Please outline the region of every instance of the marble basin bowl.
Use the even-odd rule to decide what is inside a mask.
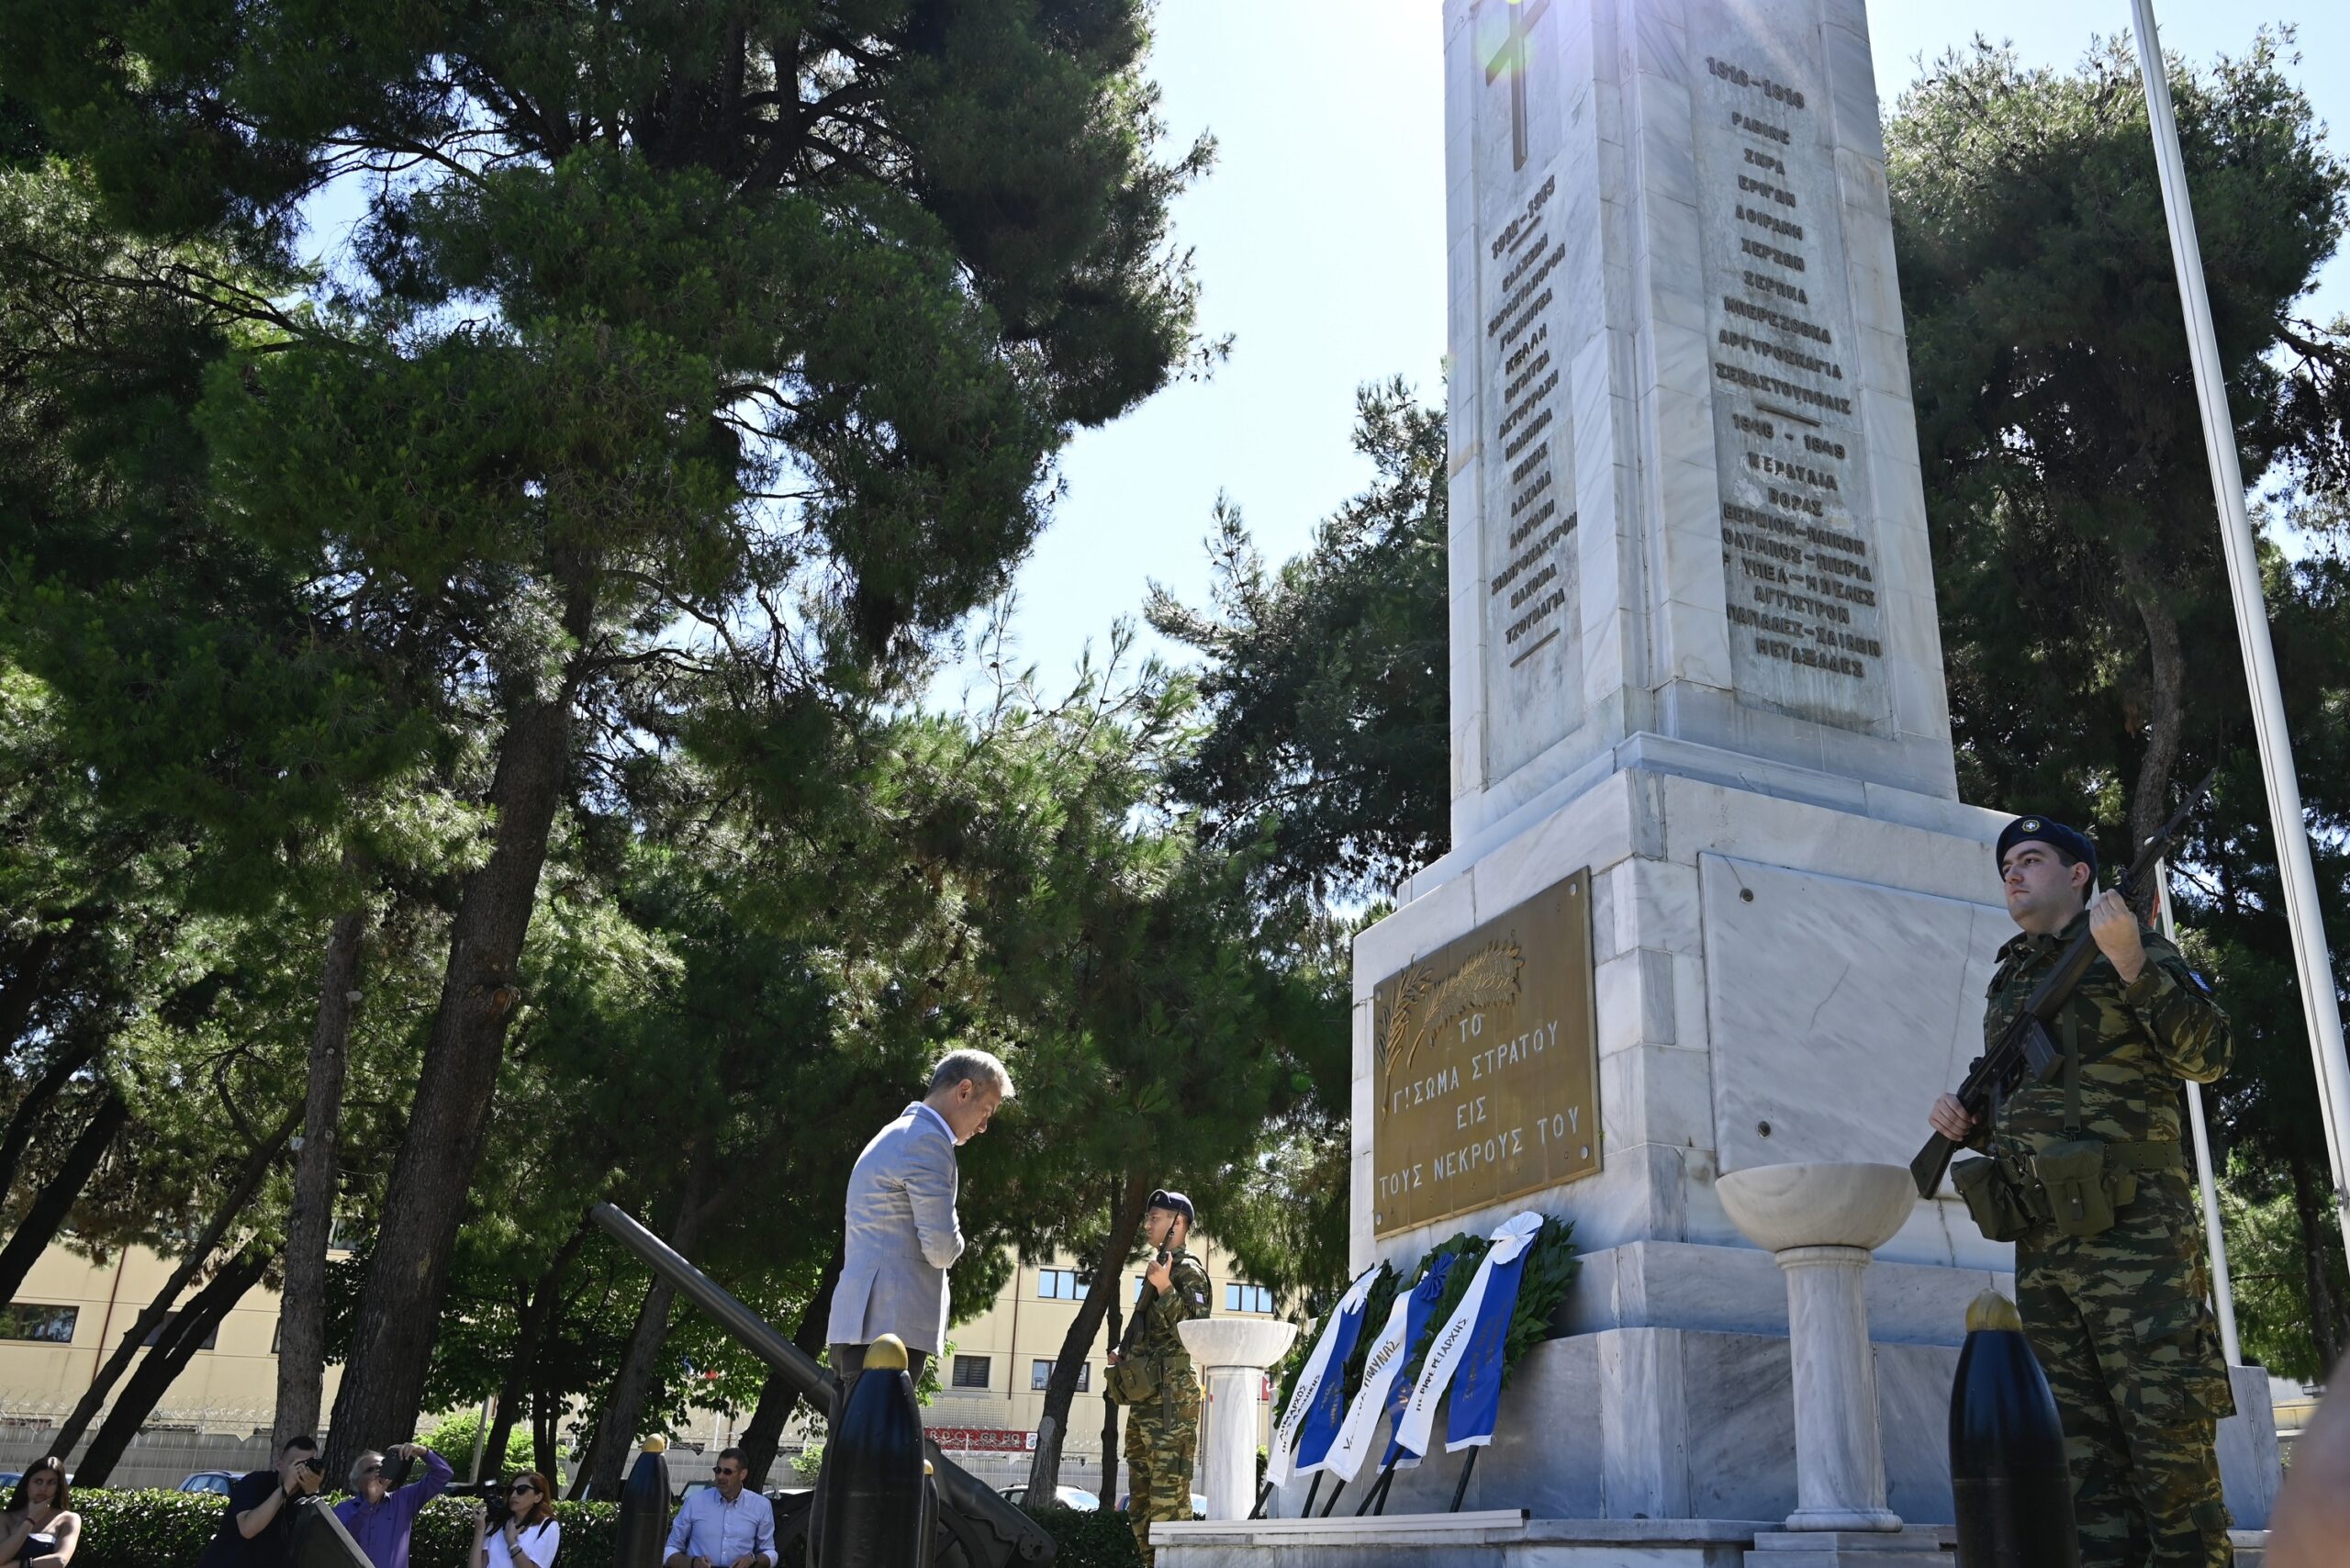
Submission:
[[[1809,1246],[1841,1246],[1873,1249],[1894,1237],[1919,1201],[1908,1170],[1890,1164],[1816,1162],[1757,1167],[1722,1175],[1716,1189],[1730,1218],[1750,1239],[1772,1252]]]
[[[1243,1366],[1256,1368],[1270,1367],[1287,1352],[1298,1331],[1295,1325],[1275,1319],[1234,1317],[1211,1317],[1183,1322],[1178,1326],[1179,1333],[1197,1365],[1203,1368]]]

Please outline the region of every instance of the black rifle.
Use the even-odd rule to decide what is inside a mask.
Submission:
[[[1117,1356],[1122,1362],[1137,1351],[1147,1317],[1158,1294],[1158,1289],[1146,1281],[1143,1289],[1136,1296],[1132,1314],[1121,1337]],[[1171,1252],[1162,1246],[1157,1250],[1155,1261],[1158,1265],[1167,1265]]]
[[[1956,1094],[1969,1115],[1987,1133],[1997,1124],[2002,1105],[2027,1081],[2048,1082],[2061,1067],[2062,1056],[2047,1028],[2099,952],[2090,933],[2085,930],[2070,944],[1988,1052],[1974,1060]],[[2148,838],[2115,886],[2124,899],[2133,902],[2142,884],[2209,793],[2216,778],[2216,769],[2189,793],[2171,819]],[[1918,1193],[1926,1199],[1936,1195],[1958,1146],[1937,1131],[1932,1133],[1909,1167]]]

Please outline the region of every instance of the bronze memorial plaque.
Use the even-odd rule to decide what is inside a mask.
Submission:
[[[1373,1114],[1374,1235],[1382,1237],[1589,1176],[1601,1169],[1590,886],[1587,868],[1377,984],[1372,997],[1376,1096]]]

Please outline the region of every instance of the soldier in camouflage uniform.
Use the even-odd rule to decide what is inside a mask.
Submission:
[[[2065,1063],[2052,1081],[2028,1084],[2000,1108],[1995,1129],[1978,1126],[1953,1095],[1938,1100],[1930,1120],[1948,1138],[1987,1149],[1992,1159],[1961,1162],[1953,1178],[1986,1236],[2016,1243],[2018,1305],[2063,1417],[2084,1568],[2199,1568],[2233,1562],[2214,1447],[2216,1421],[2234,1409],[2210,1311],[2198,1211],[2180,1151],[2179,1079],[2213,1081],[2230,1064],[2230,1026],[2207,987],[2166,940],[2147,931],[2116,891],[2096,896],[2096,852],[2081,834],[2043,817],[2024,817],[2005,830],[1997,847],[2009,913],[2023,931],[2001,949],[1986,1019],[1986,1041],[1997,1039],[2070,942],[2086,929],[2100,951],[2050,1030]]]
[[[1164,1261],[1155,1258],[1144,1275],[1151,1295],[1136,1308],[1140,1322],[1111,1363],[1150,1367],[1155,1372],[1155,1392],[1129,1405],[1123,1452],[1130,1473],[1128,1517],[1147,1568],[1156,1562],[1148,1533],[1153,1521],[1192,1519],[1192,1486],[1203,1395],[1198,1375],[1177,1328],[1181,1322],[1209,1316],[1210,1281],[1200,1260],[1184,1249],[1195,1216],[1191,1201],[1181,1193],[1161,1190],[1152,1193],[1144,1225],[1152,1249],[1165,1252]]]

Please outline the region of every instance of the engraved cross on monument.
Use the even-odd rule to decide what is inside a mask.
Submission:
[[[1513,132],[1513,168],[1523,170],[1528,155],[1526,134],[1527,118],[1526,70],[1528,56],[1528,35],[1548,12],[1552,0],[1507,0],[1509,21],[1508,40],[1486,66],[1486,79],[1489,84],[1505,72],[1510,75]]]

